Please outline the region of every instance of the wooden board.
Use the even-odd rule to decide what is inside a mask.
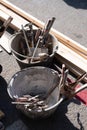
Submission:
[[[3,48],[7,51],[5,52],[11,53],[10,42],[11,35],[7,32],[3,33],[5,34],[0,38],[0,44],[2,47]]]

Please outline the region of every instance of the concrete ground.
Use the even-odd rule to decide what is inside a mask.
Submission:
[[[1,91],[0,98],[0,109],[5,113],[5,117],[1,120],[4,124],[6,128],[6,130],[87,130],[87,107],[81,102],[77,99],[74,98],[65,102],[61,103],[56,112],[50,117],[46,119],[40,120],[35,120],[35,121],[28,118],[18,111],[17,110],[14,105],[11,104],[11,100],[7,92],[7,85],[13,74],[20,70],[20,69],[16,61],[12,55],[8,55],[5,51],[1,51],[3,52],[0,52],[0,63],[3,67],[3,70],[0,77],[0,93]],[[86,11],[87,13],[87,5],[86,1],[82,0],[84,1],[78,0],[80,1],[79,5],[76,1],[76,4],[70,0],[50,0],[52,1],[42,0],[38,1],[34,0],[30,1],[26,0],[16,0],[18,1],[13,0],[9,0],[9,1],[23,9],[28,12],[32,15],[45,22],[50,18],[55,15],[56,19],[54,26],[57,30],[65,34],[75,40],[81,43],[82,45],[87,46],[86,42],[87,40],[86,36],[87,36],[86,32],[87,28],[86,24],[87,18]]]
[[[64,34],[72,39],[76,41],[80,44],[86,47],[87,47],[87,0],[49,0],[51,1],[45,0],[21,0],[7,0],[13,3],[15,5],[24,10],[28,13],[32,15],[42,21],[46,23],[48,20],[49,19],[54,16],[56,19],[55,24],[54,22],[53,28],[54,28],[60,32]]]

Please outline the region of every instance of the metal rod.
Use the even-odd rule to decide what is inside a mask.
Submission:
[[[47,37],[50,30],[55,20],[55,17],[54,17],[50,20],[49,20],[44,30],[42,31],[44,32],[43,37],[46,38]]]
[[[55,64],[54,65],[57,69],[60,74],[62,71],[62,69],[58,66]]]
[[[42,42],[42,46],[45,42],[45,40],[46,40],[50,30],[55,20],[55,17],[54,17],[50,20],[49,20],[46,26],[45,28],[44,26],[44,29],[42,33],[43,35]]]
[[[83,90],[86,88],[87,88],[87,83],[83,85],[75,90],[74,95]]]
[[[34,57],[36,52],[41,39],[39,38],[38,40],[35,48],[33,54],[31,58],[30,63],[32,63]]]
[[[55,20],[54,16],[52,19],[53,20],[49,20],[47,26],[46,27],[41,34],[42,35],[40,35],[35,48],[31,59],[30,62],[31,64],[32,62],[34,57],[37,49],[40,42],[42,42],[42,46],[44,42],[44,41],[48,35],[49,32]]]
[[[32,23],[29,23],[30,33],[31,33],[32,43],[32,47],[34,47],[34,39],[33,28]]]
[[[82,75],[77,78],[75,82],[70,84],[71,87],[75,88],[78,83],[86,77],[87,73],[87,72],[84,72]]]
[[[66,85],[67,79],[69,72],[68,68],[67,70],[66,68],[64,75],[64,87]]]
[[[30,55],[31,55],[31,51],[29,46],[27,37],[24,29],[23,25],[21,25],[24,36],[27,46],[29,54]]]
[[[16,102],[12,102],[12,104],[16,104],[23,105],[31,105],[31,103],[27,102],[15,101]]]
[[[2,24],[4,25],[0,26],[0,37],[3,35],[9,25],[13,19],[11,16]]]
[[[61,83],[61,77],[60,80],[56,85],[51,87],[47,93],[43,98],[45,100],[48,98],[55,89],[55,88],[59,87],[59,86]]]
[[[64,88],[64,84],[65,80],[64,82],[65,74],[65,64],[62,64],[62,70],[61,74],[62,78],[62,85]]]
[[[38,40],[41,33],[41,29],[39,29],[36,31],[35,38],[35,42],[37,42],[37,40]]]

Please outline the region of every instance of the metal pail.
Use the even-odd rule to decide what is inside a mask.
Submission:
[[[51,34],[48,35],[48,42],[47,40],[46,44],[48,50],[48,54],[49,56],[47,58],[40,61],[41,60],[38,60],[32,63],[27,62],[26,63],[27,59],[31,59],[32,58],[26,55],[28,54],[23,54],[23,51],[21,47],[19,46],[21,46],[21,42],[24,42],[25,49],[26,49],[26,45],[24,37],[22,32],[21,31],[18,33],[13,35],[10,42],[11,42],[11,49],[12,53],[16,59],[21,69],[32,66],[37,66],[35,65],[39,66],[37,65],[43,66],[47,66],[45,67],[49,66],[50,62],[51,64],[55,53],[56,52],[58,51],[58,42],[56,38]],[[37,30],[34,30],[34,34],[35,34]],[[29,40],[31,40],[30,38]]]
[[[43,95],[47,93],[52,86],[56,85],[59,81],[59,77],[58,72],[52,69],[45,67],[35,66],[37,67],[30,67],[22,70],[18,72],[14,75],[13,76],[8,85],[8,88],[7,89],[10,96],[14,101],[14,96],[21,97],[24,95],[29,95],[27,94],[32,95],[30,94],[35,95]],[[29,111],[25,109],[23,105],[19,106],[19,109],[26,115],[31,118],[36,119],[34,118],[39,118],[48,117],[50,115],[57,109],[59,97],[59,89],[57,86],[54,91],[53,91],[49,97],[47,102],[48,106],[44,111],[39,112],[33,111]]]

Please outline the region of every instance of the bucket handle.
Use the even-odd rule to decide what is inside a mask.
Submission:
[[[12,50],[14,52],[13,55],[15,57],[15,59],[23,63],[24,63],[23,60],[19,59],[16,55],[20,56],[26,59],[31,59],[31,57],[28,56],[25,56],[13,50]],[[49,58],[50,58],[54,56],[55,52],[53,54],[49,55]],[[15,55],[15,54],[17,54]],[[33,62],[32,63],[33,63]]]
[[[69,99],[73,97],[78,93],[85,89],[86,87],[87,89],[87,83],[83,85],[75,90],[72,90],[71,88],[71,92],[67,91],[67,93],[64,89],[64,93],[63,93],[67,99]]]
[[[80,92],[86,88],[87,88],[87,83],[78,88],[74,91],[74,95],[75,95]]]

